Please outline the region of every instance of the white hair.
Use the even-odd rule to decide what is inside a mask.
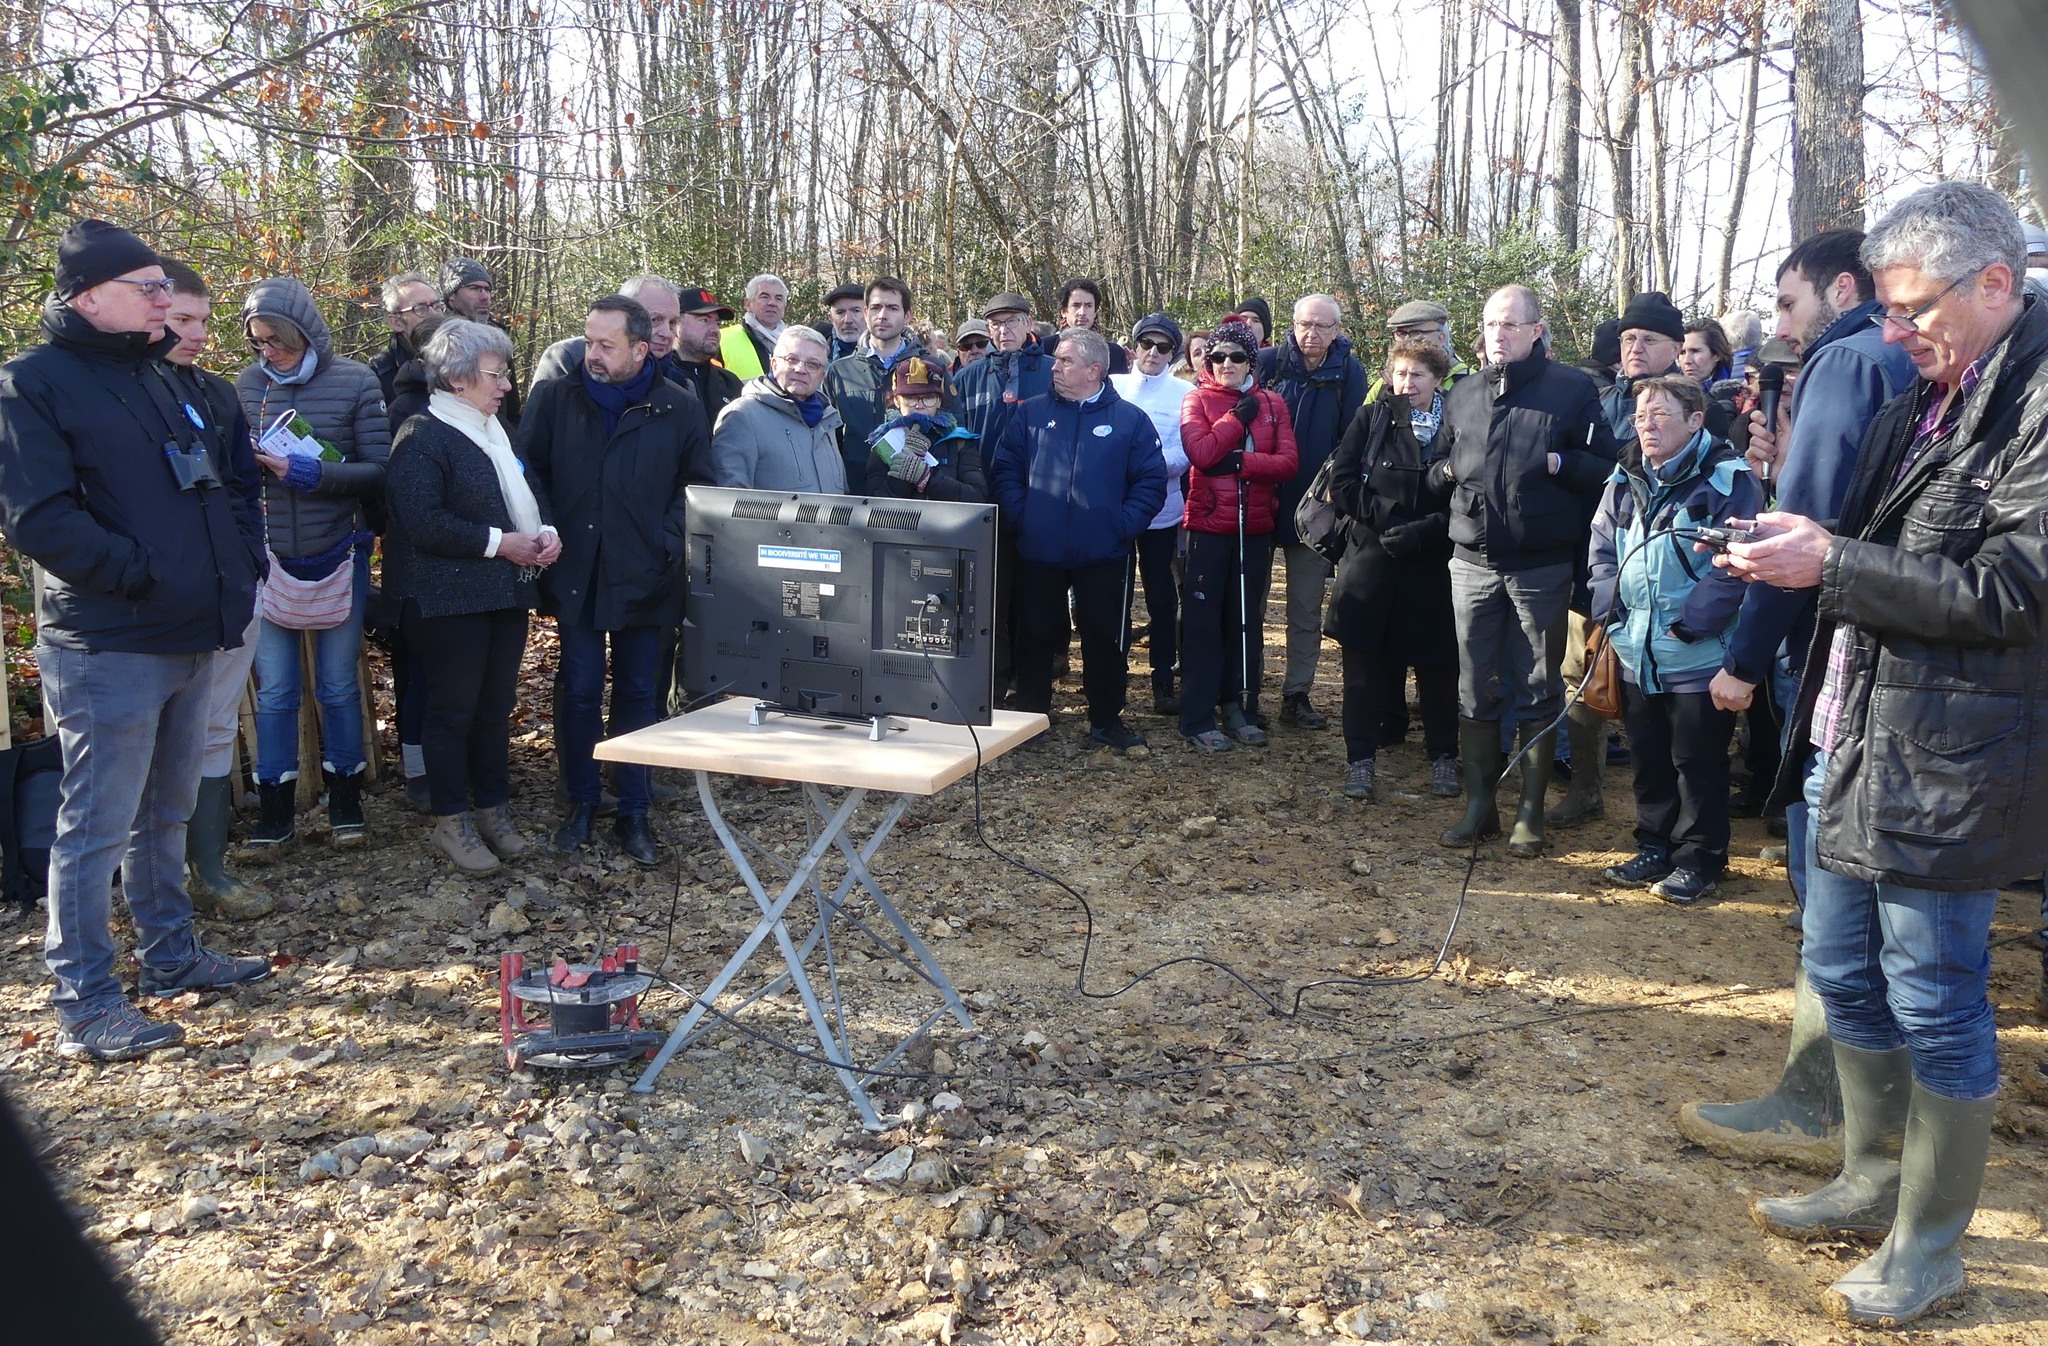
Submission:
[[[749,279],[744,290],[744,300],[751,300],[757,297],[762,286],[768,282],[772,282],[783,287],[786,292],[789,286],[780,277],[769,273],[761,273]]]
[[[1320,303],[1328,306],[1334,315],[1334,320],[1341,325],[1344,318],[1343,307],[1337,298],[1330,294],[1317,292],[1305,295],[1298,299],[1293,306],[1293,311],[1297,318],[1301,313],[1303,306],[1312,303]]]
[[[651,287],[665,291],[670,297],[679,299],[679,288],[672,282],[660,275],[653,273],[641,273],[630,278],[620,284],[617,291],[619,295],[638,301],[645,290]]]
[[[831,347],[822,335],[806,324],[796,323],[789,326],[777,341],[772,355],[794,354],[795,346],[807,344],[816,344],[829,364],[831,356]]]
[[[409,284],[419,284],[433,291],[438,300],[440,294],[434,279],[417,270],[409,270],[391,276],[381,284],[381,299],[387,312],[395,312],[400,307],[403,287]]]

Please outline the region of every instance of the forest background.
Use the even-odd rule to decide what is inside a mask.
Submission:
[[[1330,0],[917,0],[280,0],[0,0],[0,354],[32,341],[58,230],[81,214],[117,219],[202,268],[230,315],[249,282],[297,274],[320,296],[343,350],[363,356],[383,343],[375,286],[387,274],[462,253],[487,262],[523,360],[575,326],[589,297],[646,268],[736,299],[751,273],[783,274],[804,319],[835,282],[892,272],[914,284],[923,321],[954,324],[987,292],[1021,288],[1050,310],[1063,277],[1099,277],[1112,330],[1157,307],[1205,324],[1243,295],[1333,290],[1366,325],[1409,296],[1439,298],[1468,339],[1489,289],[1519,279],[1543,290],[1568,355],[1633,291],[1663,288],[1691,313],[1767,307],[1775,263],[1792,240],[1824,227],[1860,223],[1890,195],[1941,176],[1972,176],[2022,199],[2027,177],[1966,38],[1936,0],[1417,0],[1395,8]]]

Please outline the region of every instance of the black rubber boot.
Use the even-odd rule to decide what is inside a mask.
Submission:
[[[1567,732],[1572,766],[1567,793],[1557,806],[1546,813],[1545,820],[1549,827],[1567,827],[1605,813],[1601,773],[1604,764],[1606,721],[1582,705],[1573,705],[1567,716]]]
[[[1966,1279],[1959,1246],[1981,1194],[1996,1099],[1956,1100],[1935,1094],[1914,1083],[1905,1125],[1896,1215],[1888,1236],[1875,1253],[1828,1288],[1822,1304],[1831,1317],[1852,1323],[1885,1328],[1896,1327],[1959,1301]]]
[[[1680,1111],[1679,1129],[1686,1138],[1718,1156],[1746,1162],[1772,1162],[1820,1173],[1839,1173],[1843,1163],[1842,1096],[1822,1006],[1808,984],[1802,967],[1797,975],[1790,1045],[1778,1085],[1763,1097],[1735,1104],[1687,1103]]]
[[[1832,1043],[1844,1108],[1844,1160],[1836,1180],[1808,1196],[1758,1199],[1750,1207],[1756,1223],[1769,1232],[1800,1241],[1847,1237],[1881,1238],[1891,1229],[1899,1201],[1903,1139],[1914,1093],[1910,1053],[1904,1048],[1875,1052]]]
[[[328,808],[332,844],[336,846],[351,846],[361,844],[367,837],[366,822],[362,806],[361,791],[364,772],[344,775],[322,770],[328,793]]]
[[[1463,766],[1468,805],[1461,820],[1441,834],[1441,844],[1454,847],[1469,846],[1475,841],[1499,836],[1500,828],[1496,798],[1497,779],[1501,771],[1500,726],[1495,722],[1482,722],[1460,718],[1460,759]]]
[[[276,784],[259,783],[259,817],[247,840],[246,859],[268,859],[289,844],[295,836],[296,796],[296,780],[287,780]]]
[[[269,896],[237,879],[224,868],[231,820],[233,783],[228,777],[205,777],[201,780],[197,804],[187,830],[188,890],[196,911],[230,920],[247,920],[270,914],[276,904]]]
[[[1521,763],[1521,788],[1516,817],[1507,848],[1510,855],[1517,858],[1533,858],[1542,854],[1545,844],[1545,798],[1553,766],[1554,735],[1547,722],[1520,725]]]

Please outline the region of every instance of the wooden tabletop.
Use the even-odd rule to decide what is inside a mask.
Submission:
[[[929,796],[974,771],[978,738],[983,763],[1007,753],[1049,725],[1044,714],[995,710],[992,727],[974,728],[899,717],[892,722],[908,727],[878,743],[868,740],[866,723],[837,724],[770,714],[765,725],[749,725],[753,699],[735,698],[599,743],[594,754],[598,760],[753,776]]]

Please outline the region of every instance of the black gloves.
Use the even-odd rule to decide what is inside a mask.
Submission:
[[[1212,477],[1235,476],[1241,473],[1243,457],[1243,450],[1232,450],[1216,463],[1200,470],[1203,475]]]
[[[1378,532],[1378,541],[1389,557],[1400,559],[1416,554],[1420,549],[1421,542],[1418,525],[1410,523],[1391,526]]]
[[[1231,413],[1243,426],[1249,429],[1259,412],[1260,407],[1259,400],[1253,392],[1247,391],[1239,399]]]

